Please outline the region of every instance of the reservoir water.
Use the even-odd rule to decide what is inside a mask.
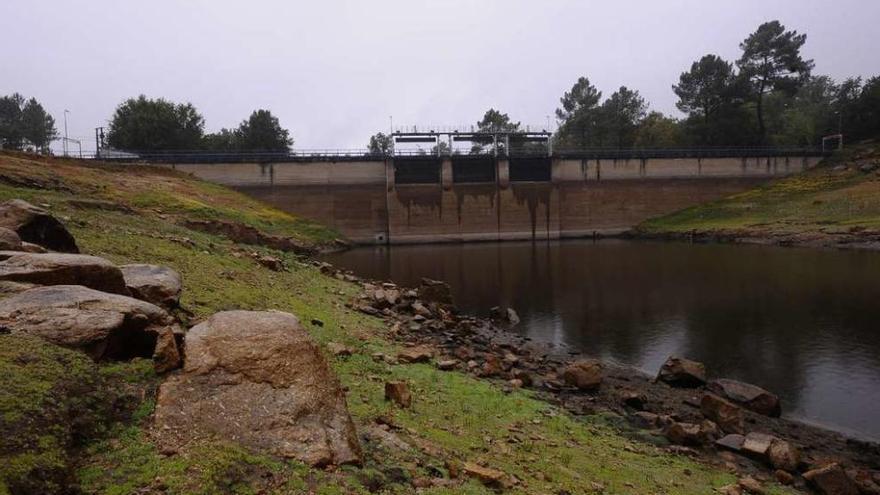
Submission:
[[[595,242],[575,241],[362,247],[326,256],[326,260],[363,276],[415,287],[422,276],[444,280],[451,284],[457,307],[466,312],[485,316],[493,305],[514,307],[523,321],[512,329],[534,339],[568,345],[586,354],[655,373],[668,355],[678,355],[705,362],[710,377],[730,377],[757,384],[781,396],[784,414],[835,429],[861,439],[880,440],[880,252],[828,251],[761,246],[719,245],[611,240]]]

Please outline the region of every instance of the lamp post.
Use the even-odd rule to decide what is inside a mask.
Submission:
[[[69,156],[68,155],[68,133],[67,116],[70,110],[64,109],[64,133],[63,152],[65,157]]]

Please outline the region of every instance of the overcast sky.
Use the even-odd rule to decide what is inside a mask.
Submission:
[[[395,124],[472,124],[491,106],[526,124],[545,125],[563,92],[584,74],[607,96],[622,84],[640,91],[655,110],[676,114],[671,86],[692,61],[709,52],[735,61],[739,43],[762,22],[776,18],[789,28],[809,34],[803,53],[817,62],[815,72],[841,77],[880,74],[880,0],[592,1],[413,1],[281,1],[157,0],[129,2],[114,0],[61,1],[3,0],[0,6],[0,95],[16,92],[37,98],[53,113],[63,134],[63,109],[69,109],[69,135],[84,140],[84,149],[94,149],[94,127],[105,124],[121,100],[138,94],[192,102],[206,118],[206,131],[235,126],[257,108],[269,108],[292,133],[297,148],[363,148],[372,132],[387,131],[391,115]]]

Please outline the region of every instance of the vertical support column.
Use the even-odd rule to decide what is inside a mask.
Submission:
[[[453,176],[453,169],[451,157],[446,156],[442,158],[441,165],[441,185],[444,190],[449,190],[452,188],[454,179]]]
[[[385,163],[386,186],[386,190],[390,192],[394,190],[395,186],[395,175],[394,162],[393,158],[386,158]]]
[[[497,176],[498,186],[502,189],[506,189],[510,186],[509,169],[509,162],[507,158],[500,158],[496,160],[497,173],[496,178]]]
[[[564,172],[562,169],[562,165],[561,160],[550,158],[551,166],[551,184],[557,184],[563,181]]]

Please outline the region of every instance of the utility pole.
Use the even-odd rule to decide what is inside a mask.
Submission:
[[[95,154],[96,158],[100,156],[100,152],[103,147],[104,137],[104,127],[96,127],[95,130],[96,149]]]
[[[68,135],[67,116],[70,110],[64,109],[64,134],[63,151],[64,157],[68,156]]]

